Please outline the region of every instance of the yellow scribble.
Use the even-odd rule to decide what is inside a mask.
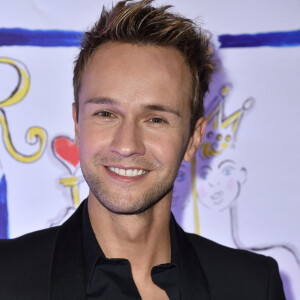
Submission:
[[[0,57],[0,63],[5,63],[10,65],[16,68],[17,71],[19,76],[19,80],[17,85],[15,89],[11,95],[7,98],[1,101],[0,103],[0,107],[5,107],[16,104],[17,103],[21,101],[26,95],[30,88],[30,79],[29,74],[26,69],[24,65],[21,63],[12,59],[4,57]]]
[[[192,191],[193,195],[194,213],[195,229],[195,233],[199,235],[200,233],[200,226],[198,210],[197,198],[198,198],[196,187],[196,177],[195,173],[196,165],[196,158],[194,157],[191,164],[192,180]]]
[[[242,110],[238,110],[231,115],[224,121],[222,123],[221,127],[222,129],[227,128],[230,124],[234,124],[233,125],[231,130],[234,135],[236,131],[236,130],[242,114]]]
[[[29,128],[28,132],[28,136],[29,142],[32,142],[35,138],[39,140],[40,144],[39,148],[37,152],[31,155],[23,155],[17,152],[12,143],[8,127],[6,118],[3,110],[1,108],[0,111],[0,124],[2,125],[4,137],[4,143],[7,149],[7,150],[12,157],[17,160],[24,163],[30,163],[36,161],[42,154],[44,150],[46,141],[46,133],[43,129],[39,127],[35,127]]]
[[[222,90],[221,88],[221,93],[224,97],[228,92],[229,90],[228,86],[224,85],[226,86],[223,86]]]
[[[79,181],[77,177],[67,177],[60,179],[59,183],[60,182],[63,185],[67,187],[70,187],[72,192],[72,198],[75,205],[77,208],[79,205],[79,197],[78,186],[78,181]]]
[[[212,148],[212,144],[209,142],[204,142],[201,147],[202,154],[204,158],[208,158],[210,156],[214,156],[220,153],[228,147],[228,143],[226,142],[221,143],[221,147],[220,145],[219,149],[215,150]]]

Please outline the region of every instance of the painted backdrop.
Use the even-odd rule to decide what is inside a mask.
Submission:
[[[211,32],[214,52],[219,68],[205,102],[208,125],[207,133],[194,161],[181,166],[175,185],[172,208],[177,220],[186,231],[194,232],[231,247],[245,249],[274,257],[278,262],[288,300],[300,299],[300,247],[299,228],[300,200],[299,195],[300,163],[299,148],[300,132],[299,128],[300,102],[300,2],[295,0],[259,1],[175,0],[168,2],[174,4],[176,10],[198,22]],[[71,114],[72,94],[72,69],[82,32],[92,25],[100,13],[102,5],[111,5],[111,1],[90,0],[62,1],[15,0],[2,2],[0,13],[0,238],[13,238],[28,232],[60,224],[70,216],[82,200],[87,196],[88,190],[80,171],[78,150],[73,142],[74,134]],[[167,2],[159,0],[159,4]]]

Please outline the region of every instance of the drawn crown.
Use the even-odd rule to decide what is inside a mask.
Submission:
[[[208,124],[207,133],[201,145],[201,153],[204,158],[208,158],[210,156],[215,156],[223,152],[235,139],[236,133],[245,111],[249,110],[252,107],[254,100],[250,98],[244,101],[240,109],[237,110],[227,117],[224,116],[224,103],[229,89],[226,85],[220,90],[220,94],[216,100],[217,104],[212,109],[207,117]]]

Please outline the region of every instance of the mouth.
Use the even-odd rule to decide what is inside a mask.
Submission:
[[[223,192],[221,191],[217,191],[219,192],[215,192],[211,197],[212,200],[214,204],[218,204],[222,202],[222,200]]]
[[[129,177],[135,177],[148,173],[149,171],[141,169],[129,168],[125,169],[116,167],[112,167],[108,166],[106,168],[112,172],[120,176]]]

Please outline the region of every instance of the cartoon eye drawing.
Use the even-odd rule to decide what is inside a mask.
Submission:
[[[233,167],[228,166],[226,167],[222,170],[222,174],[226,176],[227,176],[231,175],[234,169]]]

